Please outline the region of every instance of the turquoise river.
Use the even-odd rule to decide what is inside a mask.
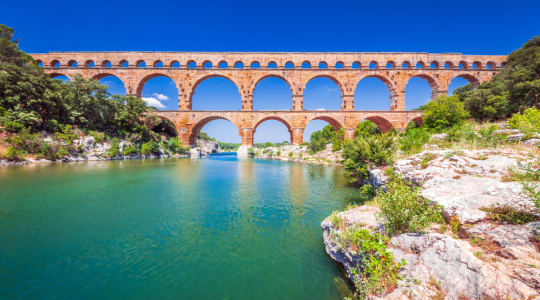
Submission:
[[[334,210],[342,209],[353,200],[356,191],[346,186],[341,168],[328,167],[286,162],[250,159],[242,160],[230,155],[196,159],[72,163],[0,168],[0,294],[2,299],[292,299],[341,299],[350,292],[339,268],[324,252],[320,222]]]

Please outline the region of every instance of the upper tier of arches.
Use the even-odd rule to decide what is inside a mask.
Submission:
[[[452,69],[475,70],[493,70],[502,68],[506,63],[506,56],[500,55],[472,55],[450,54],[406,53],[218,53],[130,52],[120,52],[78,53],[61,53],[33,54],[34,58],[45,67],[58,68],[91,68],[95,67],[112,68],[166,68],[205,69],[313,69],[321,70],[374,69]]]

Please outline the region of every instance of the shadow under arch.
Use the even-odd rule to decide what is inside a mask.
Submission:
[[[391,123],[389,121],[382,117],[378,116],[371,116],[364,119],[367,120],[368,120],[374,123],[378,126],[382,133],[386,132],[392,129],[393,127]]]
[[[146,118],[145,124],[149,129],[159,134],[164,133],[171,137],[178,137],[179,132],[174,123],[168,118],[164,116],[151,114]]]
[[[207,115],[193,122],[194,125],[192,126],[187,140],[190,146],[194,146],[196,142],[196,139],[200,132],[203,127],[210,122],[216,120],[226,120],[232,123],[237,129],[240,136],[241,136],[240,127],[236,123],[229,119],[218,114],[214,114],[212,115]]]
[[[255,136],[255,133],[259,125],[260,125],[264,122],[270,120],[274,120],[279,122],[283,124],[287,129],[289,133],[291,144],[293,141],[293,133],[292,128],[288,122],[282,118],[281,118],[277,116],[269,116],[261,119],[256,122],[253,128],[253,136]]]
[[[169,76],[165,74],[161,73],[153,73],[151,74],[146,76],[141,80],[139,82],[137,86],[136,93],[136,94],[140,99],[142,96],[142,92],[146,83],[150,80],[157,77],[166,77],[172,81],[173,83],[174,81],[177,91],[178,92],[179,92],[179,88],[177,83]]]
[[[353,85],[354,87],[354,96],[355,102],[358,96],[356,92],[361,81],[367,78],[375,78],[381,81],[384,83],[389,93],[390,102],[390,106],[389,108],[390,110],[394,104],[395,106],[396,98],[396,91],[394,85],[390,79],[384,76],[375,74],[368,74],[364,76],[363,76]],[[353,103],[355,108],[357,104],[358,103]]]
[[[415,118],[414,118],[409,121],[408,122],[406,128],[408,128],[410,124],[414,122],[419,127],[425,126],[424,125],[424,123],[422,117],[417,117]]]
[[[227,80],[232,83],[235,87],[240,96],[240,101],[242,106],[243,96],[243,95],[240,90],[237,83],[231,78],[226,75],[220,74],[211,74],[209,75],[205,75],[198,79],[197,80],[193,85],[191,89],[191,93],[189,96],[189,101],[188,105],[191,109],[193,106],[193,98],[197,89],[197,88],[200,84],[206,80],[213,78],[222,78]]]
[[[334,130],[338,130],[338,129],[343,127],[343,125],[338,121],[334,118],[330,116],[326,116],[322,115],[324,116],[317,116],[306,121],[306,126],[312,121],[317,120],[321,120],[326,122],[331,125],[334,129]]]

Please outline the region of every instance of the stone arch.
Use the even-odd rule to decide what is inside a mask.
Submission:
[[[180,65],[180,62],[177,60],[172,60],[169,65],[170,68],[175,68],[176,65],[179,69]]]
[[[253,138],[254,138],[256,130],[257,130],[258,126],[264,122],[269,120],[273,120],[277,121],[281,123],[286,127],[289,132],[291,144],[292,143],[294,142],[293,130],[291,125],[284,119],[275,115],[272,116],[268,116],[261,118],[254,124],[253,129]]]
[[[229,65],[227,61],[223,60],[222,60],[217,64],[217,68],[222,69],[227,69]]]
[[[472,84],[474,88],[478,87],[479,83],[480,85],[480,80],[476,77],[470,74],[459,74],[455,76],[449,81],[451,82],[454,78],[458,77],[463,78],[467,80]]]
[[[205,60],[204,62],[203,60],[202,67],[205,69],[213,69],[214,67],[213,63],[211,63],[213,62],[209,60]]]
[[[440,66],[439,62],[435,60],[433,61],[431,61],[430,66],[430,68],[434,69],[438,69]]]
[[[381,75],[375,74],[369,74],[359,78],[358,81],[355,82],[353,86],[354,93],[353,97],[355,98],[357,97],[356,92],[356,90],[360,81],[366,78],[376,78],[383,82],[386,86],[389,93],[390,101],[390,107],[391,107],[396,104],[397,99],[397,95],[395,87],[392,81],[386,77]],[[352,107],[354,107],[355,103],[352,103]]]
[[[160,66],[158,66],[161,62],[162,67],[164,65],[162,61],[160,60],[156,60],[155,62],[154,60],[153,66],[154,68],[158,68]]]
[[[344,127],[342,123],[340,122],[335,118],[331,116],[327,115],[323,115],[319,116],[316,116],[307,120],[305,126],[307,126],[311,121],[316,120],[321,120],[326,122],[330,124],[334,129],[334,130],[338,130],[340,128]]]
[[[124,80],[119,76],[116,74],[115,74],[107,72],[105,73],[100,73],[93,76],[92,79],[100,81],[98,80],[100,80],[106,77],[110,77],[109,76],[117,78],[122,84],[126,95],[130,94],[130,89],[131,89],[128,85],[129,82]]]
[[[112,66],[112,64],[110,60],[103,60],[101,64],[101,67],[108,68]]]
[[[462,60],[463,61],[459,61],[458,66],[459,68],[465,70],[469,69],[468,63],[467,62]],[[460,65],[461,67],[459,67]]]
[[[67,78],[71,81],[72,80],[71,77],[66,74],[62,73],[54,72],[55,73],[50,73],[48,74],[51,79],[53,79],[55,77],[61,76],[65,76]]]
[[[437,83],[434,78],[429,75],[425,74],[414,74],[416,75],[412,75],[407,81],[407,85],[409,83],[410,79],[411,79],[415,77],[421,78],[427,81],[431,89],[432,99],[433,99],[437,98],[438,92],[438,88]]]
[[[78,65],[77,61],[72,59],[68,61],[68,66],[72,68],[76,68]]]
[[[446,61],[444,64],[444,68],[447,69],[454,69],[455,67],[454,63],[451,61]]]
[[[408,121],[407,126],[404,128],[406,128],[413,122],[414,122],[420,127],[424,125],[424,124],[423,120],[421,116],[417,117],[416,117]]]
[[[304,91],[306,87],[309,82],[314,79],[319,78],[327,78],[333,81],[338,87],[340,91],[341,97],[342,98],[343,98],[344,92],[343,87],[340,81],[335,77],[331,75],[327,74],[319,74],[311,77],[303,84],[303,89]]]
[[[61,64],[59,60],[57,59],[53,59],[55,60],[50,61],[49,65],[51,66],[49,67],[57,68],[61,67]]]
[[[426,66],[426,64],[422,61],[421,60],[417,62],[415,66],[417,70],[418,69],[424,69]]]
[[[494,70],[495,68],[496,70],[496,66],[495,62],[491,61],[488,61],[486,64],[486,68]]]
[[[193,121],[193,126],[188,130],[187,137],[183,139],[190,145],[195,145],[196,139],[202,128],[207,124],[212,121],[220,119],[226,120],[232,123],[238,130],[240,136],[242,136],[241,127],[237,124],[231,119],[225,117],[219,114],[212,114],[210,115],[206,115],[198,119]]]
[[[483,68],[483,64],[479,61],[474,61],[472,65],[472,69],[481,69]]]
[[[138,97],[142,97],[142,92],[145,84],[151,79],[157,77],[163,76],[168,78],[174,82],[179,93],[180,93],[180,90],[178,85],[179,84],[174,81],[174,79],[169,76],[162,73],[154,73],[144,77],[143,79],[139,81],[138,86],[137,84],[136,94]]]
[[[411,63],[407,60],[406,60],[402,62],[401,68],[404,69],[410,69],[411,67]]]
[[[95,62],[93,60],[89,59],[85,61],[85,66],[86,68],[90,68],[94,66],[95,64]]]
[[[291,91],[292,95],[294,95],[293,85],[292,85],[290,80],[283,76],[278,74],[265,74],[254,81],[254,82],[250,89],[251,93],[252,96],[254,92],[257,85],[263,80],[270,77],[276,77],[282,79],[289,87]]]
[[[174,129],[174,135],[170,134],[173,136],[179,136],[179,130],[176,126],[176,125],[172,120],[167,117],[157,114],[152,114],[149,116],[154,116],[158,118],[159,118],[169,124],[169,128]],[[151,127],[152,124],[149,124],[148,122],[145,122],[145,124],[149,129],[154,131],[156,127],[157,126]],[[165,132],[167,131],[162,131]]]
[[[142,60],[138,60],[135,65],[138,68],[146,68],[146,63],[145,61],[141,59]]]
[[[118,66],[121,67],[129,67],[129,62],[125,59],[123,59],[119,61]]]
[[[231,82],[236,88],[240,96],[241,106],[244,99],[244,94],[242,90],[236,81],[231,77],[227,75],[221,74],[211,74],[209,75],[205,75],[196,80],[191,87],[190,92],[188,99],[188,104],[190,108],[193,107],[193,96],[194,96],[198,86],[204,81],[208,79],[215,78],[223,78]],[[180,93],[180,89],[178,89],[179,91]]]
[[[368,65],[368,68],[371,69],[379,69],[379,63],[376,61],[370,61]]]
[[[391,123],[387,120],[384,118],[380,116],[371,116],[364,119],[367,120],[368,120],[374,123],[378,126],[382,133],[386,132],[392,129],[393,127]]]
[[[288,61],[284,64],[284,68],[289,69],[294,69],[295,67],[294,63],[292,61]]]
[[[388,62],[387,60],[386,67],[388,69],[394,69],[396,66],[395,62],[393,60],[389,60]]]

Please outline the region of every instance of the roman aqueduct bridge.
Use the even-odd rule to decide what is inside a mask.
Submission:
[[[430,85],[433,97],[447,94],[450,81],[456,77],[465,78],[475,86],[489,80],[504,67],[507,57],[502,55],[465,55],[457,53],[432,54],[426,53],[258,53],[206,52],[52,52],[44,54],[31,54],[50,76],[64,75],[71,79],[76,73],[86,78],[100,79],[109,76],[116,76],[123,82],[127,93],[141,97],[144,84],[153,77],[167,76],[177,85],[179,109],[174,111],[157,111],[155,114],[172,122],[176,128],[180,139],[186,144],[192,144],[202,127],[214,119],[226,119],[235,124],[242,139],[242,145],[252,146],[254,132],[259,124],[269,119],[281,121],[289,130],[292,144],[302,143],[304,129],[311,120],[318,119],[326,121],[336,128],[343,127],[347,137],[352,137],[357,123],[367,119],[373,121],[384,131],[390,128],[403,129],[412,121],[421,123],[421,111],[405,111],[405,87],[412,77],[424,78]],[[242,99],[241,111],[192,111],[192,98],[197,86],[203,81],[212,77],[223,77],[232,81],[237,87]],[[292,95],[292,106],[290,111],[253,111],[253,92],[258,82],[269,77],[279,77],[289,84]],[[335,81],[341,93],[341,111],[307,111],[303,109],[303,91],[309,81],[318,77],[325,77]],[[375,77],[384,82],[389,90],[391,102],[388,111],[354,111],[354,91],[359,81],[367,77]]]

